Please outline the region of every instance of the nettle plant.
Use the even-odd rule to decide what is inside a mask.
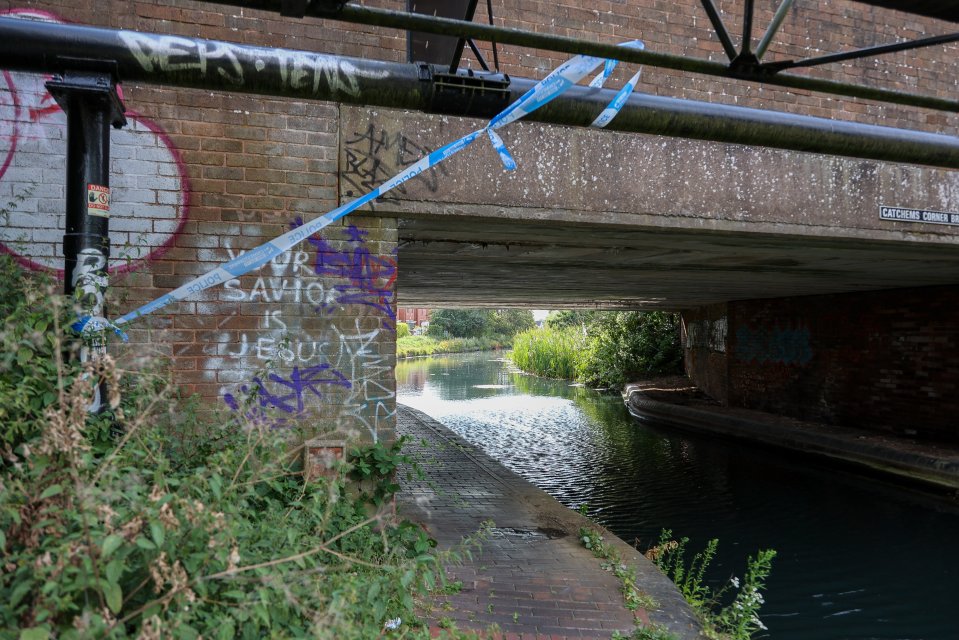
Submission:
[[[23,275],[9,257],[0,255],[0,309],[5,319],[0,361],[0,638],[235,638],[289,637],[358,638],[427,633],[409,627],[418,597],[426,595],[440,570],[424,530],[369,508],[369,499],[349,490],[345,473],[305,484],[299,471],[299,448],[289,433],[241,420],[236,415],[202,425],[165,374],[162,362],[139,353],[130,361],[105,356],[93,364],[79,364],[66,328],[74,312],[50,278]],[[95,383],[109,383],[109,411],[95,418],[86,412]],[[398,453],[359,450],[357,470],[372,461],[378,471],[394,467]],[[377,499],[386,500],[396,486],[377,481]]]

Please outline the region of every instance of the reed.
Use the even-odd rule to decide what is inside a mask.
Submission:
[[[577,363],[586,341],[581,327],[568,327],[560,329],[543,328],[526,331],[515,336],[511,358],[515,365],[525,371],[546,377],[572,380],[577,377]]]

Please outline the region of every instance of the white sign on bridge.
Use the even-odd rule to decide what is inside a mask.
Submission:
[[[913,222],[920,222],[951,225],[959,225],[959,213],[955,212],[946,212],[918,209],[896,207],[880,206],[880,219],[887,220]]]

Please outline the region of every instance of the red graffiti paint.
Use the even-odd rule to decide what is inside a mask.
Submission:
[[[0,92],[0,206],[10,210],[6,223],[0,230],[0,251],[11,254],[26,268],[62,273],[61,239],[63,232],[65,167],[55,159],[65,156],[65,115],[43,85],[49,76],[2,71]],[[159,258],[173,245],[189,215],[189,181],[185,165],[168,135],[158,124],[131,110],[126,112],[128,127],[112,133],[111,187],[115,219],[111,220],[112,272],[119,273],[134,270],[144,263]],[[67,21],[51,13],[26,9],[0,10],[0,15],[62,23]]]

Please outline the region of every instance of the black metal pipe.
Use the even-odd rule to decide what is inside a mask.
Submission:
[[[657,53],[650,50],[629,49],[610,44],[577,38],[524,31],[519,29],[493,26],[433,16],[428,16],[363,6],[347,5],[332,12],[322,4],[314,2],[307,7],[306,15],[355,23],[477,39],[553,51],[590,55],[640,64],[753,82],[937,110],[959,112],[959,101],[950,99],[832,81],[804,76],[781,74],[758,65],[743,65],[733,66],[694,57]],[[210,3],[269,11],[279,11],[280,0],[250,0],[241,3],[236,0],[205,0]]]
[[[189,38],[0,18],[0,66],[20,71],[55,72],[63,63],[60,56],[78,53],[115,61],[119,76],[125,81],[339,101],[488,118],[504,106],[500,100],[458,101],[469,106],[466,110],[435,99],[430,69],[411,64],[374,61]],[[635,93],[607,129],[630,131],[953,168],[959,168],[959,137],[928,133]],[[530,120],[587,127],[615,96],[615,91],[578,86],[530,116]],[[509,88],[513,100],[535,84],[535,80],[513,78]]]
[[[108,72],[70,69],[45,85],[67,116],[66,195],[66,232],[64,236],[64,293],[74,299],[79,317],[102,318],[106,316],[104,299],[107,286],[107,269],[110,253],[109,226],[110,204],[109,174],[111,125],[122,126],[125,122],[112,75]],[[80,355],[81,361],[88,361],[106,353],[106,340],[102,330],[84,332]],[[93,413],[101,412],[105,407],[101,400],[106,392],[105,383],[100,382],[89,410]],[[94,68],[103,66],[102,62],[73,60],[75,66]]]

